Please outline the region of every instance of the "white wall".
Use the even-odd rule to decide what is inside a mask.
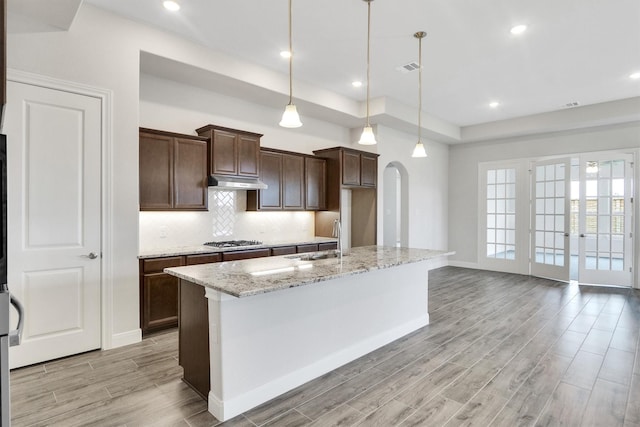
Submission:
[[[448,202],[450,215],[449,242],[450,249],[456,251],[456,255],[452,256],[451,260],[459,265],[475,266],[477,262],[478,220],[478,162],[514,159],[536,158],[559,155],[621,149],[630,152],[636,152],[640,147],[640,124],[636,123],[577,131],[509,139],[492,142],[450,146],[449,178],[449,195]],[[635,216],[638,225],[639,210],[637,202]],[[636,245],[636,260],[640,256],[638,246]],[[636,167],[636,183],[640,179]]]
[[[138,125],[187,133],[204,124],[210,123],[264,133],[263,146],[308,153],[314,149],[342,145],[351,145],[351,130],[307,117],[301,109],[304,126],[293,131],[276,126],[282,112],[197,89],[142,77],[143,100],[140,104],[140,51],[148,52],[203,69],[241,78],[265,87],[287,89],[287,77],[243,63],[222,53],[210,52],[203,47],[149,27],[132,22],[85,4],[80,9],[69,32],[25,33],[8,35],[7,58],[9,68],[25,71],[109,90],[113,92],[112,124],[108,131],[111,143],[107,161],[108,166],[106,187],[112,196],[106,207],[110,221],[107,228],[111,248],[104,256],[106,279],[114,289],[106,304],[109,323],[105,326],[108,337],[105,346],[122,345],[139,339],[138,243],[139,225],[138,202]],[[410,245],[442,249],[447,247],[447,205],[446,190],[447,146],[432,144],[431,158],[419,160],[409,158],[415,137],[388,129],[379,128],[380,144],[375,148],[380,154],[380,175],[388,161],[399,161],[408,169],[410,177]]]
[[[417,135],[412,135],[379,125],[377,129],[378,151],[380,155],[378,163],[378,180],[379,184],[378,207],[378,242],[382,245],[383,231],[383,194],[384,168],[393,161],[402,164],[407,170],[408,174],[409,246],[413,247],[443,250],[456,250],[449,243],[447,234],[449,210],[448,205],[448,193],[449,149],[447,145],[427,140],[424,140],[428,158],[412,158],[411,154],[417,140]]]

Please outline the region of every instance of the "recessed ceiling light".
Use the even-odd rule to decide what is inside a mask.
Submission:
[[[163,2],[163,6],[168,10],[174,12],[180,10],[180,5],[176,2],[171,0],[167,0]]]
[[[489,105],[491,108],[497,108],[500,104],[499,102],[495,101],[492,102],[490,102]]]
[[[353,87],[357,88],[362,87],[363,84],[362,81],[354,81],[351,83]]]
[[[285,51],[281,51],[280,54],[281,57],[287,59],[291,57],[291,52],[287,50]]]
[[[629,78],[634,79],[640,79],[640,72],[635,72],[631,74],[630,73]]]
[[[516,25],[510,29],[511,34],[516,35],[522,34],[522,33],[526,31],[527,27],[526,25]]]

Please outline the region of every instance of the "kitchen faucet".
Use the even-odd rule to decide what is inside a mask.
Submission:
[[[339,219],[335,219],[334,222],[333,226],[332,237],[336,238],[338,239],[337,244],[337,246],[336,255],[341,258],[342,256],[342,235],[341,224]]]

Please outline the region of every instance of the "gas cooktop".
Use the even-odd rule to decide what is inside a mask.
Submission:
[[[204,245],[221,248],[234,247],[246,246],[261,245],[262,243],[261,241],[253,240],[232,240],[228,241],[216,241],[208,242],[204,243]]]

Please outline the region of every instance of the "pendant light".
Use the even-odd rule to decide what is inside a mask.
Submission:
[[[292,0],[289,0],[289,73],[289,102],[286,107],[279,125],[288,128],[296,128],[302,126],[296,107],[293,103],[293,88],[292,63],[293,59],[292,38]]]
[[[370,89],[370,38],[371,16],[371,2],[374,0],[362,0],[367,2],[368,10],[367,37],[367,80],[366,109],[366,125],[364,128],[358,143],[362,145],[375,145],[377,142],[369,120],[370,116],[369,111]]]
[[[418,39],[419,45],[419,59],[418,63],[419,69],[419,90],[418,127],[418,140],[413,150],[412,157],[416,158],[420,158],[427,157],[427,154],[424,145],[421,140],[421,133],[422,97],[422,40],[426,35],[425,31],[415,32],[414,37]]]

